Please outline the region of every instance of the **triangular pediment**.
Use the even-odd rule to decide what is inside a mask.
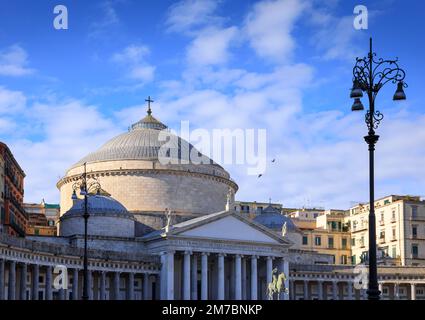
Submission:
[[[193,225],[192,227],[177,233],[179,236],[190,237],[214,239],[218,239],[240,241],[258,242],[267,243],[278,244],[282,242],[272,235],[245,221],[232,215],[225,215],[225,216],[203,224],[197,225]]]

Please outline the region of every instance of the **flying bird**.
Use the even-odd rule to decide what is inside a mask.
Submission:
[[[274,163],[276,159],[274,159],[270,162]]]
[[[259,178],[263,175],[261,174],[259,174],[258,177]]]

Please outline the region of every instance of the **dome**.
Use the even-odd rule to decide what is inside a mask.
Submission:
[[[123,133],[109,140],[98,149],[90,153],[67,170],[64,177],[58,181],[57,186],[61,194],[60,206],[62,215],[75,209],[75,204],[72,200],[73,186],[75,182],[80,180],[85,171],[89,179],[96,179],[104,190],[126,208],[137,221],[155,229],[161,228],[163,224],[163,217],[165,210],[169,209],[183,219],[225,210],[229,189],[233,196],[239,188],[226,170],[201,153],[188,142],[174,134],[161,122],[153,116],[149,106],[146,116],[129,127],[128,132]]]
[[[129,131],[113,138],[100,147],[99,149],[91,153],[76,163],[72,167],[80,166],[85,163],[120,160],[157,160],[161,156],[166,159],[179,160],[189,158],[185,155],[191,155],[194,148],[190,143],[168,131],[167,126],[152,116],[148,109],[148,115],[139,121],[130,126]],[[212,160],[198,152],[196,156],[202,157],[203,163],[216,166],[222,168]],[[161,150],[161,147],[167,143],[167,146]],[[160,134],[165,130],[165,133]]]
[[[276,209],[269,205],[262,212],[262,213],[255,217],[254,221],[263,225],[271,229],[277,229],[281,230],[283,225],[286,223],[287,232],[288,231],[290,232],[298,230],[296,226],[290,218],[283,215]]]
[[[113,214],[131,217],[131,216],[126,209],[121,203],[109,196],[95,194],[97,195],[90,195],[87,200],[88,204],[88,210],[90,215],[107,214]],[[64,216],[80,215],[84,213],[84,200],[82,199],[75,200],[73,205],[67,212]]]
[[[87,199],[87,206],[89,215],[88,224],[88,234],[94,236],[119,237],[134,237],[135,223],[134,217],[130,214],[122,204],[116,200],[108,196],[100,195],[90,195]],[[60,219],[60,236],[67,236],[80,235],[84,233],[84,217],[85,205],[83,199],[76,199],[72,206]]]

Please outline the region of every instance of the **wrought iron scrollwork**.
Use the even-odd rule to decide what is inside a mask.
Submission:
[[[379,90],[387,83],[390,82],[394,83],[402,81],[405,79],[405,71],[398,66],[398,57],[394,60],[385,60],[381,58],[376,59],[376,53],[372,53],[365,57],[356,59],[356,63],[353,69],[353,80],[357,80],[360,86],[363,91],[370,91],[374,100]],[[406,87],[408,86],[403,81],[403,86]]]
[[[375,111],[372,116],[372,119],[371,116],[371,112],[368,110],[365,115],[365,121],[368,127],[369,131],[372,129],[376,130],[379,126],[380,122],[383,120],[384,116],[380,111]]]

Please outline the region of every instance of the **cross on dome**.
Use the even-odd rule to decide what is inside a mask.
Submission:
[[[150,115],[152,114],[151,107],[151,103],[155,102],[154,101],[154,99],[153,101],[149,95],[147,99],[144,100],[147,102],[148,102],[148,107],[147,114]]]

